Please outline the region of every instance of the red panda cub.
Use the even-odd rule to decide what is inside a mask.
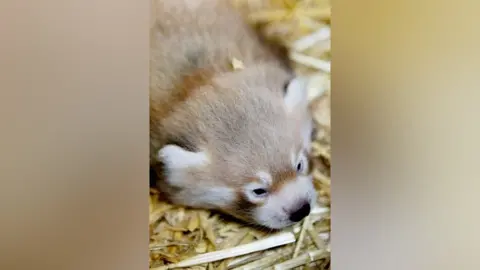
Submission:
[[[150,98],[150,165],[159,176],[155,185],[168,200],[177,205],[221,211],[248,223],[278,230],[298,222],[308,215],[316,200],[316,194],[309,171],[308,155],[311,141],[312,121],[308,107],[306,81],[293,73],[286,63],[282,50],[262,40],[255,30],[245,22],[240,13],[225,0],[158,0],[155,21],[151,29]],[[233,69],[231,63],[234,58],[242,60],[243,68]]]

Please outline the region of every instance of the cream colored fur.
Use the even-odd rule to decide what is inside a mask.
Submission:
[[[305,82],[300,78],[292,80],[294,76],[278,54],[272,53],[272,46],[260,40],[254,30],[242,21],[242,17],[226,1],[204,0],[193,1],[179,0],[164,0],[157,3],[157,18],[151,33],[150,128],[150,159],[152,167],[163,166],[164,177],[158,181],[158,188],[174,203],[188,206],[219,210],[249,222],[274,228],[291,225],[284,221],[300,199],[312,201],[314,197],[314,190],[310,179],[301,172],[278,190],[257,201],[245,193],[257,186],[273,189],[279,180],[274,178],[274,172],[296,169],[292,161],[292,154],[298,162],[300,148],[307,153],[310,147],[311,119],[307,107]],[[240,59],[246,65],[244,70],[232,70],[230,62],[233,57]],[[239,206],[249,204],[253,205],[248,211]],[[283,89],[286,82],[290,82],[284,96]],[[288,209],[282,215],[280,209]]]

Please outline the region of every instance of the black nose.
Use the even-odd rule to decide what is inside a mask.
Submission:
[[[290,215],[289,219],[293,222],[298,222],[302,220],[304,218],[309,215],[311,209],[309,203],[305,203],[297,210]]]

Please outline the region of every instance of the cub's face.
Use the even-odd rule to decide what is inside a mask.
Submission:
[[[254,177],[247,179],[240,193],[241,195],[237,201],[237,208],[239,213],[243,214],[243,218],[252,223],[258,224],[273,229],[280,229],[291,225],[300,221],[309,214],[315,204],[316,198],[316,192],[313,185],[311,176],[307,174],[309,169],[308,160],[306,153],[303,149],[299,150],[292,148],[290,159],[288,163],[284,162],[285,165],[277,170],[268,171],[264,170],[258,170]]]

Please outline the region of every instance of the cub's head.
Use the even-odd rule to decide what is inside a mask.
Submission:
[[[274,93],[259,102],[259,98],[250,102],[242,101],[242,106],[222,106],[232,111],[221,113],[217,110],[214,118],[215,122],[208,130],[218,130],[221,135],[212,135],[209,146],[189,150],[181,147],[169,145],[159,151],[159,158],[166,165],[166,183],[177,188],[170,195],[175,203],[191,206],[219,210],[249,223],[273,229],[281,229],[300,221],[308,215],[316,203],[316,194],[309,171],[309,155],[312,129],[312,122],[308,107],[306,81],[302,78],[296,78],[287,82],[284,96]],[[235,119],[242,119],[235,124],[221,117],[226,115],[230,117],[235,114]],[[257,101],[251,109],[245,108]],[[203,125],[209,125],[206,120]]]

